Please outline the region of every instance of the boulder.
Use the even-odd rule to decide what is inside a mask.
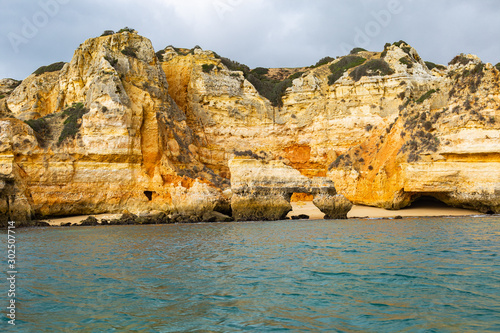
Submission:
[[[337,194],[337,195],[320,194],[314,197],[313,203],[325,214],[325,219],[347,219],[347,214],[351,209],[353,205],[351,202],[342,195]]]
[[[134,214],[127,212],[123,214],[122,215],[120,218],[112,220],[110,222],[111,225],[131,225],[136,223],[138,219],[138,216]]]
[[[233,218],[224,214],[214,211],[210,212],[206,212],[203,216],[202,221],[205,222],[229,222],[233,221]]]
[[[83,220],[81,221],[79,225],[82,226],[95,226],[99,224],[97,218],[93,217],[95,216],[90,216]]]

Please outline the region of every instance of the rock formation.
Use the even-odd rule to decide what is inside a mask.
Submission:
[[[323,177],[315,177],[311,179],[305,176],[301,175],[299,171],[277,160],[267,161],[248,158],[236,158],[228,162],[231,174],[231,185],[232,195],[231,204],[233,216],[237,221],[274,220],[284,219],[288,212],[292,210],[290,202],[291,196],[295,193],[302,193],[311,194],[315,197],[313,203],[329,218],[347,218],[347,214],[353,205],[343,196],[337,194],[333,183],[330,179]]]
[[[149,40],[134,33],[123,33],[87,40],[76,50],[72,60],[57,71],[30,75],[7,98],[4,111],[15,117],[26,121],[0,121],[2,139],[2,172],[0,176],[5,185],[0,196],[5,203],[0,208],[4,212],[20,201],[38,216],[70,215],[108,212],[157,210],[201,215],[207,210],[213,210],[223,199],[222,190],[229,182],[222,179],[194,158],[196,150],[193,134],[186,122],[185,116],[168,94],[168,84]],[[12,194],[24,192],[25,196]],[[16,216],[5,214],[9,218]]]
[[[202,216],[213,211],[229,214],[232,208],[236,219],[279,219],[290,209],[289,198],[294,182],[303,190],[316,177],[327,177],[332,183],[321,180],[329,189],[325,195],[316,193],[315,204],[331,217],[343,217],[353,203],[396,209],[407,206],[421,196],[432,196],[450,205],[500,213],[500,71],[472,55],[458,55],[447,67],[425,63],[413,48],[403,42],[386,45],[382,53],[363,51],[303,69],[251,69],[198,47],[191,50],[168,47],[155,54],[150,40],[127,31],[87,40],[77,49],[71,61],[40,69],[21,82],[13,80],[0,80],[0,170],[0,220],[14,219],[27,220],[34,217],[128,211],[134,213],[154,211]],[[246,178],[238,171],[247,168],[248,158],[268,161],[251,170],[262,169],[256,179]],[[262,180],[263,169],[273,174],[271,183]],[[334,197],[337,192],[347,198]]]
[[[274,106],[256,90],[249,80],[252,72],[231,71],[224,59],[211,52],[197,49],[190,53],[167,48],[164,55],[162,66],[173,89],[179,93],[172,96],[190,119],[196,119],[199,123],[192,126],[194,132],[206,140],[199,150],[200,159],[224,178],[228,175],[228,160],[244,152],[274,159],[281,159],[305,176],[327,176],[334,181],[338,192],[354,203],[393,209],[403,208],[421,196],[432,196],[452,206],[478,209],[484,212],[499,212],[500,168],[499,151],[500,107],[499,70],[471,55],[458,55],[447,67],[424,62],[413,48],[403,42],[386,45],[383,53],[363,51],[307,70],[296,78],[284,94],[281,107]],[[365,60],[364,64],[345,70],[336,81],[330,83],[333,70],[349,57],[359,57]],[[203,71],[203,65],[211,65],[211,71]]]

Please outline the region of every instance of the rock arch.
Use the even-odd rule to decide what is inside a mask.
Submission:
[[[301,175],[299,171],[276,160],[268,161],[245,158],[236,158],[228,162],[231,173],[231,185],[232,195],[231,204],[234,220],[239,221],[272,220],[283,219],[292,208],[290,200],[293,193],[308,193],[314,196],[313,203],[325,214],[325,218],[332,219],[345,219],[352,206],[351,202],[342,195],[337,194],[333,183],[330,179],[323,177],[316,177],[311,179]]]

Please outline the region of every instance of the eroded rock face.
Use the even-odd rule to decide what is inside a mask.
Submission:
[[[226,200],[223,196],[224,181],[196,159],[193,133],[187,124],[185,115],[168,94],[168,84],[149,40],[134,33],[126,32],[87,40],[76,50],[72,60],[59,71],[30,76],[8,96],[6,105],[11,113],[20,119],[27,120],[38,133],[33,133],[30,127],[31,135],[19,143],[13,142],[19,152],[3,162],[2,168],[13,164],[22,170],[32,203],[33,210],[39,216],[89,214],[128,211],[137,213],[144,211],[190,212],[202,215],[220,200]]]
[[[492,212],[499,213],[500,167],[500,113],[499,71],[488,64],[482,64],[475,56],[461,56],[471,61],[465,65],[451,65],[446,76],[439,79],[439,85],[415,100],[407,99],[398,118],[388,128],[377,128],[373,130],[369,139],[340,156],[331,166],[328,176],[336,181],[337,190],[355,203],[377,206],[389,209],[398,209],[408,205],[422,195],[432,196],[451,206],[477,209],[483,212]]]
[[[284,219],[288,212],[292,210],[290,199],[294,193],[303,193],[312,194],[315,199],[314,203],[321,211],[332,218],[347,218],[347,212],[353,207],[348,205],[349,201],[342,196],[337,196],[333,182],[327,178],[317,177],[310,179],[291,167],[286,165],[281,161],[266,161],[262,160],[237,158],[230,161],[229,165],[231,173],[231,189],[233,193],[231,201],[233,216],[237,221],[246,221],[277,220]],[[342,206],[340,197],[345,199]]]
[[[333,83],[329,83],[330,67],[342,59],[314,68],[305,68],[285,91],[278,107],[260,94],[243,72],[231,70],[215,53],[197,48],[186,52],[167,47],[159,62],[149,40],[134,33],[126,32],[87,40],[76,50],[72,60],[58,71],[29,76],[22,83],[2,80],[0,85],[7,93],[0,100],[0,116],[26,120],[34,130],[19,121],[0,120],[2,132],[0,170],[6,170],[0,183],[3,193],[14,193],[24,204],[0,203],[3,212],[18,206],[21,215],[64,215],[130,211],[134,213],[154,211],[202,216],[213,210],[229,215],[232,206],[237,219],[280,219],[290,208],[288,195],[302,191],[315,194],[322,209],[346,210],[349,205],[340,197],[330,198],[338,193],[355,203],[394,209],[405,207],[421,195],[434,196],[450,205],[500,213],[500,136],[500,72],[489,64],[483,64],[476,56],[464,55],[448,67],[429,70],[413,48],[403,43],[390,46],[382,53],[364,51],[357,54],[368,62],[381,60],[390,68],[389,75],[374,75],[373,69],[359,77],[352,75],[359,67],[349,70]],[[245,156],[274,162],[252,168],[261,172],[248,179],[237,170],[245,170],[243,163],[234,169],[234,162]],[[229,179],[235,195],[228,193]]]
[[[388,47],[384,53],[366,52],[357,53],[368,61],[382,58],[390,67],[393,73],[385,76],[365,76],[356,81],[349,76],[350,70],[332,85],[328,84],[329,64],[305,71],[286,91],[281,108],[273,107],[268,100],[258,94],[241,72],[231,71],[211,52],[201,51],[183,55],[172,49],[162,64],[171,86],[178,92],[188,118],[197,119],[200,124],[192,123],[193,131],[205,140],[198,149],[200,159],[223,177],[229,177],[226,161],[241,155],[281,159],[307,177],[326,176],[335,182],[337,191],[354,203],[393,209],[403,208],[422,195],[431,195],[452,206],[474,208],[486,212],[498,212],[500,145],[498,134],[500,129],[500,77],[497,69],[472,55],[460,55],[454,63],[447,67],[439,67],[429,70],[413,48],[403,43]],[[456,176],[438,179],[439,169]],[[202,70],[203,64],[211,64],[215,68],[207,73]]]
[[[30,151],[37,146],[36,139],[33,134],[33,130],[22,121],[15,119],[5,119],[0,121],[0,225],[6,226],[8,221],[16,221],[21,223],[17,226],[30,226],[31,217],[34,212],[32,207],[33,203],[25,176],[25,171],[15,162],[15,156],[24,154],[29,155]]]

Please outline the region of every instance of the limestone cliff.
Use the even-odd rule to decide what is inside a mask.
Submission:
[[[10,140],[2,140],[3,147],[2,154],[3,179],[17,179],[14,170],[22,176],[31,200],[30,209],[40,216],[82,214],[129,210],[200,211],[200,202],[213,208],[222,196],[223,181],[194,158],[193,134],[186,122],[185,116],[168,94],[168,84],[149,40],[134,33],[125,32],[88,40],[76,50],[72,60],[58,71],[30,75],[6,99],[6,110],[26,123],[0,122],[0,133],[9,133]],[[211,193],[203,201],[203,193]],[[5,189],[1,194],[4,199],[7,195]],[[195,198],[191,207],[189,198]],[[10,214],[2,214],[5,220]]]
[[[198,152],[201,160],[222,176],[228,178],[227,161],[242,154],[280,159],[306,176],[327,176],[334,181],[338,191],[355,203],[394,209],[405,207],[420,196],[433,196],[452,206],[472,208],[487,212],[499,212],[500,175],[499,154],[499,113],[500,109],[499,70],[489,64],[484,64],[475,56],[461,55],[454,59],[448,67],[436,66],[430,70],[415,50],[403,42],[386,45],[383,53],[362,51],[304,71],[284,93],[281,107],[272,106],[271,101],[260,95],[249,81],[249,73],[230,70],[223,59],[212,52],[197,50],[186,54],[170,48],[165,51],[162,65],[172,89],[180,93],[173,96],[186,113],[188,119],[193,119],[192,128],[204,141]],[[344,65],[355,58],[361,58],[361,63],[351,67]],[[331,78],[339,68],[343,70],[337,77]]]
[[[0,114],[5,119],[0,120],[0,214],[4,220],[16,216],[39,216],[128,211],[137,212],[154,210],[202,215],[204,211],[216,209],[229,213],[231,166],[235,158],[276,161],[296,172],[297,179],[323,178],[324,185],[333,180],[338,193],[355,203],[397,209],[408,205],[420,196],[433,196],[451,205],[500,213],[500,72],[474,56],[460,55],[447,66],[429,67],[410,46],[403,42],[386,45],[382,53],[363,51],[302,69],[251,69],[198,47],[190,50],[169,47],[156,53],[148,39],[128,31],[86,40],[77,50],[69,63],[51,66],[51,71],[37,71],[21,82],[0,81]],[[341,199],[317,199],[317,205],[347,209],[350,203]],[[292,192],[286,190],[284,208]],[[233,191],[238,194],[239,186],[233,180]]]

